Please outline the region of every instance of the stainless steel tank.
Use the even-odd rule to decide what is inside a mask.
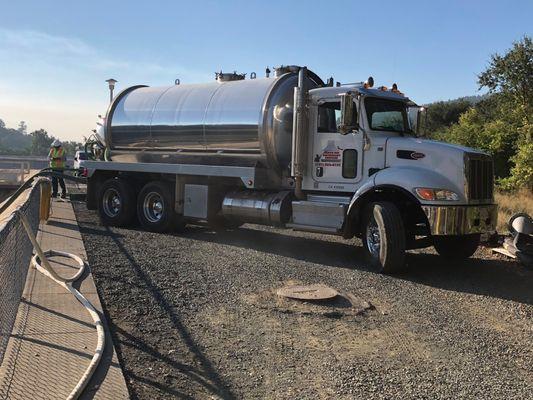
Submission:
[[[278,173],[288,168],[290,161],[293,118],[294,88],[298,83],[298,68],[291,67],[281,71],[278,77],[226,81],[220,80],[210,83],[156,87],[134,86],[123,91],[116,97],[108,110],[105,135],[113,160],[123,161],[214,164],[227,165],[261,165]],[[317,75],[309,71],[307,81],[308,89],[324,84]]]

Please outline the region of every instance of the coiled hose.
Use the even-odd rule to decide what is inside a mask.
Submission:
[[[73,294],[76,298],[87,310],[93,319],[97,333],[97,342],[94,354],[88,367],[76,385],[67,398],[69,400],[75,400],[81,395],[96,369],[102,357],[105,346],[105,332],[102,320],[94,307],[72,284],[82,276],[85,270],[85,263],[79,256],[70,253],[54,250],[43,251],[37,242],[30,225],[25,215],[17,210],[27,234],[35,249],[36,253],[31,260],[31,264],[40,272]],[[51,266],[47,258],[53,256],[59,256],[71,258],[77,262],[79,266],[78,272],[70,278],[64,278],[59,276]]]

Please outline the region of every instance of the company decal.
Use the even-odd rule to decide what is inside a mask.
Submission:
[[[342,162],[342,149],[340,147],[336,146],[334,140],[329,140],[325,148],[323,149],[321,154],[315,154],[314,161],[315,167],[340,167]]]
[[[398,158],[402,159],[415,160],[421,159],[425,157],[425,153],[418,152],[411,150],[397,150],[396,154]]]

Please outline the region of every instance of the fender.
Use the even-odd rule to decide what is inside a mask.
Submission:
[[[357,190],[352,197],[348,208],[347,215],[350,216],[353,211],[357,206],[358,202],[367,194],[371,192],[375,191],[376,187],[375,180],[376,173],[372,177],[361,186]]]
[[[358,223],[358,213],[362,204],[364,204],[368,198],[374,194],[390,191],[398,192],[409,199],[414,203],[422,206],[422,202],[414,195],[414,188],[419,187],[423,187],[440,188],[452,190],[458,194],[461,200],[454,204],[466,203],[463,193],[463,190],[447,178],[434,171],[428,169],[416,167],[405,167],[392,167],[384,169],[373,175],[371,180],[368,181],[357,190],[353,196],[348,207],[347,215],[343,235],[346,238],[352,237],[353,225]],[[431,202],[431,204],[436,204],[436,202]],[[443,204],[450,205],[448,202]]]
[[[396,186],[403,189],[408,192],[414,197],[414,189],[418,187],[423,187],[445,189],[454,191],[459,196],[459,200],[453,205],[467,204],[467,200],[464,196],[464,189],[461,185],[465,178],[462,175],[449,178],[432,169],[410,166],[394,166],[382,170],[375,174],[374,181],[376,186],[389,185]],[[428,202],[428,204],[437,205],[439,202]],[[450,205],[450,202],[444,202],[443,205]],[[421,203],[425,203],[423,200]]]

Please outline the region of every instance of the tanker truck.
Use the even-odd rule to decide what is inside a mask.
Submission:
[[[332,77],[325,83],[307,67],[283,66],[262,78],[234,73],[217,73],[214,82],[199,84],[176,84],[165,87],[132,86],[119,93],[112,101],[99,126],[100,156],[80,163],[87,178],[87,208],[98,211],[103,225],[125,226],[137,220],[143,229],[158,232],[181,229],[187,224],[207,224],[215,228],[234,229],[245,223],[260,224],[289,229],[361,238],[366,255],[379,272],[394,273],[404,267],[406,250],[433,246],[441,256],[456,260],[470,257],[479,245],[481,234],[493,232],[496,224],[496,208],[493,197],[493,161],[489,155],[473,149],[425,139],[419,129],[423,109],[398,90],[398,85],[374,87],[373,79],[351,84],[333,84]]]

